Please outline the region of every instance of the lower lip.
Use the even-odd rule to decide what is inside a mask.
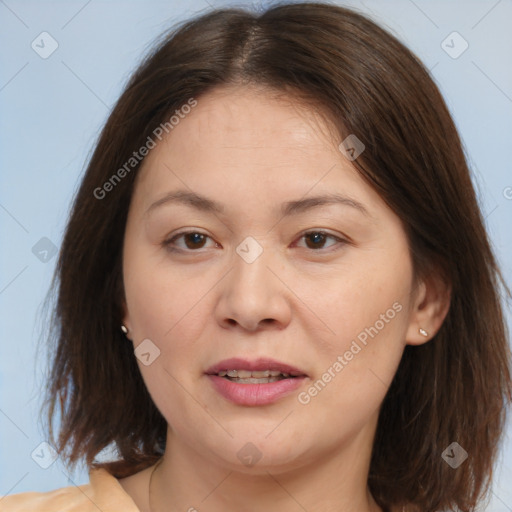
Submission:
[[[207,375],[215,388],[223,397],[239,405],[255,406],[270,404],[291,393],[299,388],[304,381],[305,377],[288,378],[273,382],[258,384],[243,384],[231,381],[223,377],[216,375]]]

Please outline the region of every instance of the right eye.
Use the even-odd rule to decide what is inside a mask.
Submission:
[[[173,251],[192,252],[198,249],[202,249],[207,239],[212,239],[207,235],[197,231],[185,231],[175,235],[171,238],[164,241],[162,245],[166,247],[168,250]],[[180,247],[175,242],[180,239],[183,239],[185,246]]]
[[[197,252],[198,249],[203,249],[208,239],[213,240],[207,235],[198,231],[188,230],[176,234],[169,239],[165,240],[162,244],[168,251],[187,252]],[[324,246],[326,239],[330,239],[342,244],[347,241],[324,231],[318,230],[312,230],[304,233],[300,238],[313,243],[313,247],[309,247],[307,243],[306,244],[307,248],[316,251],[326,249]],[[180,246],[175,242],[178,240],[182,240],[184,244]],[[215,247],[219,247],[219,244],[215,242]],[[314,244],[320,244],[320,246],[316,245]]]

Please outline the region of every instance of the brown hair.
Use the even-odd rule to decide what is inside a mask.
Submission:
[[[443,98],[423,65],[405,46],[363,15],[338,6],[315,3],[277,5],[258,15],[241,9],[217,10],[188,21],[164,37],[132,76],[103,129],[75,199],[63,241],[54,282],[57,291],[52,335],[56,340],[45,404],[51,440],[55,439],[52,424],[57,405],[62,415],[56,447],[71,468],[84,458],[89,467],[104,467],[120,479],[155,463],[165,448],[166,421],[152,402],[140,374],[132,348],[120,330],[124,297],[121,260],[124,229],[139,163],[111,186],[108,197],[101,199],[95,194],[176,109],[216,87],[229,84],[255,84],[290,93],[328,114],[341,140],[354,133],[367,147],[353,163],[360,174],[402,220],[407,233],[416,275],[425,275],[439,268],[452,289],[449,313],[434,340],[419,346],[407,346],[396,374],[382,405],[374,444],[368,481],[372,494],[380,506],[407,505],[429,512],[453,507],[471,511],[488,490],[505,420],[505,405],[512,399],[511,362],[499,295],[501,287],[510,296],[493,256],[475,195],[462,145]],[[469,452],[469,458],[455,470],[443,461],[440,454],[455,440]],[[107,463],[94,462],[96,455],[109,444],[116,447],[120,460]]]

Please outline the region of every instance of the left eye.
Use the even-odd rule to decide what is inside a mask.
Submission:
[[[169,250],[193,250],[203,248],[207,239],[211,239],[209,236],[199,232],[191,231],[177,234],[172,238],[164,242],[164,245],[168,247]],[[345,241],[340,238],[322,231],[310,231],[301,235],[299,240],[306,239],[306,248],[313,250],[323,249],[328,238],[337,242],[343,243]],[[185,247],[177,245],[175,240],[184,239]],[[336,244],[331,244],[329,247]]]
[[[300,238],[310,242],[310,246],[307,241],[306,244],[307,248],[312,250],[323,249],[326,239],[331,239],[337,242],[342,242],[344,241],[340,238],[322,231],[311,231],[303,234]]]

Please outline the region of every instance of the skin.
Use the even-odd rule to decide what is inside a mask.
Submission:
[[[152,481],[152,511],[207,510],[211,512],[278,510],[282,512],[359,512],[380,511],[367,488],[370,455],[380,406],[400,361],[405,345],[427,343],[439,328],[448,310],[448,293],[436,275],[415,283],[409,249],[402,222],[361,178],[337,147],[340,142],[324,119],[313,111],[263,88],[231,86],[215,90],[199,98],[197,105],[147,157],[137,178],[125,232],[123,267],[126,301],[124,323],[135,348],[148,337],[161,353],[148,367],[136,359],[149,393],[168,423],[167,449]],[[300,368],[309,375],[299,390],[267,406],[242,406],[231,403],[216,392],[203,372],[212,365],[231,356],[252,359],[267,356]],[[402,308],[307,405],[299,402],[298,393],[307,390],[350,348],[352,341],[398,302]],[[323,205],[285,218],[280,211],[281,203],[333,191],[361,202],[368,214],[348,205]],[[223,213],[207,213],[179,203],[166,203],[147,212],[149,206],[177,188],[193,191],[223,204]],[[149,512],[148,491],[150,468],[119,481],[142,512]],[[252,236],[264,250],[254,262],[246,263],[235,250],[247,236]],[[252,468],[243,464],[236,454],[248,441],[257,447],[262,457]],[[179,237],[172,246],[183,250],[173,253],[164,242],[189,229],[208,236],[204,238]],[[303,232],[321,230],[337,238],[318,239]],[[426,338],[418,332],[420,326],[430,334]]]

